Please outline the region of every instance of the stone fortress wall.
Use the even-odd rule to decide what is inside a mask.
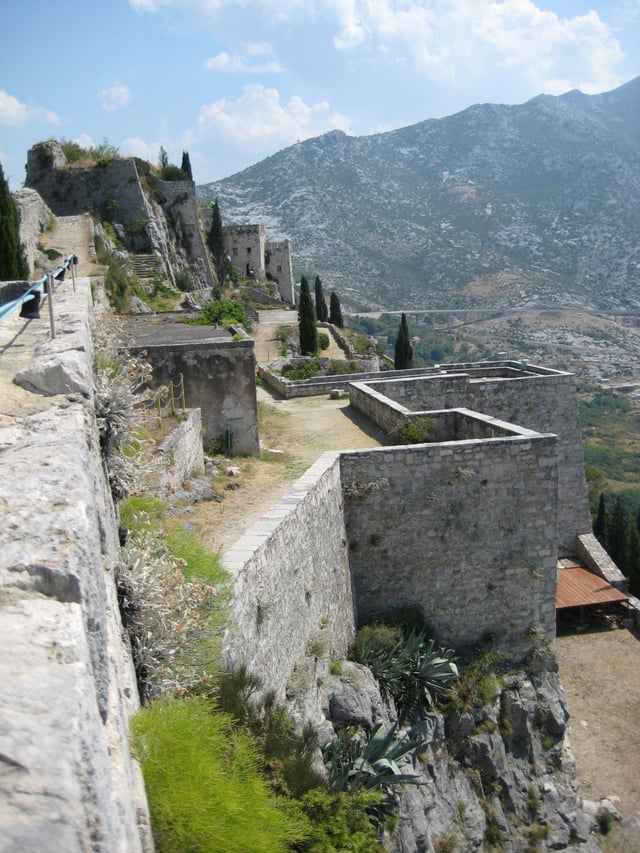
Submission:
[[[490,397],[490,378],[471,377],[472,366],[464,365],[447,378],[431,374],[431,391],[412,392],[409,380],[371,380],[373,396],[388,391],[388,407],[399,409],[392,396],[437,402],[434,389],[440,386],[439,409],[430,412],[435,442],[324,454],[277,504],[222,557],[235,582],[230,631],[225,646],[229,661],[255,671],[280,699],[309,695],[309,686],[320,691],[317,657],[343,658],[358,624],[406,605],[419,605],[442,640],[456,646],[489,639],[516,660],[553,637],[560,469],[573,455],[560,449],[562,438],[548,430],[511,425],[502,419],[442,405],[445,387],[448,402],[460,403],[462,379]],[[127,721],[136,706],[135,681],[119,617],[113,572],[118,556],[117,527],[101,461],[91,406],[90,282],[80,279],[77,295],[57,298],[61,335],[40,351],[33,366],[18,378],[52,397],[51,409],[15,423],[3,423],[0,488],[4,524],[0,537],[3,713],[0,747],[6,770],[0,777],[2,835],[17,848],[47,850],[151,850],[147,811],[139,771],[129,751]],[[556,405],[569,417],[576,398],[567,375],[528,370],[507,394],[504,375],[493,380],[505,408],[522,390],[522,412]],[[312,696],[305,699],[307,716],[318,721],[322,715]],[[543,390],[544,381],[556,388],[552,395]]]
[[[579,507],[587,497],[582,468],[560,475],[561,464],[577,464],[578,456],[560,445],[581,441],[575,416],[575,392],[570,375],[533,367],[524,372],[512,364],[450,365],[451,377],[430,370],[412,371],[413,376],[383,381],[380,374],[351,385],[351,402],[387,429],[398,424],[394,417],[416,415],[393,399],[428,399],[441,404],[428,412],[430,435],[428,443],[338,453],[339,498],[332,497],[334,524],[324,527],[320,540],[300,523],[298,504],[307,498],[329,500],[312,468],[287,498],[224,555],[225,564],[238,580],[236,625],[244,642],[233,647],[233,661],[258,666],[282,697],[287,694],[287,678],[301,666],[318,629],[318,617],[329,619],[323,635],[336,656],[345,646],[344,626],[387,617],[399,608],[418,606],[440,640],[455,646],[472,646],[488,639],[510,659],[517,660],[555,636],[555,588],[559,548],[560,480],[574,483]],[[458,404],[474,370],[485,377],[479,384],[503,389],[506,375],[522,381],[512,389],[512,408],[521,393],[521,412],[548,407],[552,401],[576,431],[565,428],[561,436],[462,408],[447,409],[445,389],[457,389]],[[314,578],[325,536],[343,542],[351,581],[350,590],[333,585],[333,609],[298,623],[298,635],[289,637],[291,614],[310,613],[301,585],[289,583],[292,576]],[[259,580],[261,593],[277,605],[261,610],[256,596],[249,596],[247,577]],[[293,575],[282,569],[283,542],[296,542]],[[590,532],[590,517],[577,520],[571,536]],[[576,512],[564,507],[563,542],[570,548],[566,529]],[[430,383],[430,392],[409,389]],[[278,553],[278,559],[265,560],[264,553]],[[323,571],[324,582],[331,583],[331,575]]]
[[[21,417],[0,416],[0,692],[0,848],[5,850],[137,852],[153,850],[143,780],[129,747],[129,717],[138,707],[138,694],[129,645],[121,624],[114,573],[119,556],[118,526],[101,456],[93,406],[92,341],[91,333],[92,299],[89,278],[78,278],[75,294],[69,281],[55,290],[56,339],[43,339],[37,346],[34,359],[17,373],[15,382],[41,394],[36,410]],[[32,329],[22,329],[21,345]],[[44,317],[37,329],[48,329]]]
[[[149,190],[145,190],[134,158],[118,158],[90,166],[69,165],[59,143],[51,141],[32,147],[28,152],[26,186],[37,191],[56,216],[77,215],[84,212],[94,213],[102,219],[112,222],[117,233],[130,251],[154,253],[162,262],[165,274],[174,283],[174,270],[184,267],[188,260],[198,287],[211,289],[213,281],[199,224],[197,199],[193,181],[162,181],[148,175]],[[180,233],[183,246],[174,246],[170,233]]]
[[[265,229],[262,224],[239,225],[223,226],[226,251],[233,265],[241,275],[248,275],[250,270],[257,281],[263,281],[270,275],[276,283],[281,301],[290,304],[295,304],[295,294],[292,261],[292,244],[289,238],[279,241],[267,241]],[[211,226],[212,209],[209,207],[203,211],[203,227],[207,233]]]

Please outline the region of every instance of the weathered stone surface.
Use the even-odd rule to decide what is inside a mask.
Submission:
[[[27,389],[51,396],[61,394],[78,393],[90,397],[93,378],[85,358],[78,352],[74,350],[69,350],[61,353],[43,356],[33,361],[28,368],[18,373],[15,378],[16,383]]]
[[[0,766],[0,850],[113,852],[152,850],[146,801],[139,768],[132,759],[128,743],[128,719],[137,706],[135,679],[119,616],[113,572],[118,553],[118,533],[113,505],[103,472],[93,406],[81,393],[67,397],[54,396],[42,410],[5,425],[0,461]],[[60,332],[69,329],[69,341],[78,341],[89,327],[90,282],[80,279],[73,310],[60,312]],[[52,359],[72,353],[90,369],[91,345],[48,355]]]
[[[326,687],[326,695],[322,710],[332,722],[361,725],[371,730],[379,722],[389,722],[391,718],[389,711],[382,699],[378,685],[369,669],[351,661],[342,661],[342,675],[330,675]]]

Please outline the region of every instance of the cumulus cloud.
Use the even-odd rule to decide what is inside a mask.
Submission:
[[[26,105],[5,91],[0,89],[0,126],[15,127],[23,126],[32,120],[40,120],[52,124],[60,125],[60,120],[56,113],[36,105]]]
[[[120,84],[116,84],[100,90],[100,101],[104,110],[110,112],[124,108],[131,102],[132,98],[130,91],[126,86]]]
[[[332,129],[350,130],[348,117],[332,111],[329,104],[324,101],[311,105],[306,104],[300,97],[295,96],[282,103],[278,90],[256,84],[245,87],[239,100],[219,99],[203,107],[198,118],[199,137],[209,136],[213,133],[222,136],[238,149],[260,156],[297,141],[318,135]]]
[[[238,53],[230,54],[226,52],[222,52],[207,60],[204,64],[205,70],[227,73],[253,73],[257,74],[280,73],[285,69],[275,60],[273,49],[265,43],[255,43],[247,46],[244,53]]]
[[[157,161],[161,145],[159,142],[148,143],[144,140],[138,137],[130,137],[124,139],[121,144],[119,149],[121,154],[125,156],[133,156],[154,163]]]
[[[451,80],[497,66],[524,75],[536,89],[555,93],[577,85],[587,92],[601,91],[620,82],[614,67],[624,58],[621,48],[612,31],[595,11],[572,17],[562,17],[554,12],[542,10],[533,0],[436,0],[429,3],[410,0],[330,0],[340,29],[333,42],[338,50],[353,50],[366,42],[402,62],[411,62],[415,69],[435,80]]]

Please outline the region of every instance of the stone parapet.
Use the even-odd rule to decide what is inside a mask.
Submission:
[[[78,279],[75,295],[69,285],[56,290],[55,303],[58,338],[41,343],[34,365],[21,371],[28,387],[50,374],[58,385],[40,390],[38,411],[28,415],[0,418],[0,505],[3,511],[0,532],[0,748],[4,770],[0,777],[0,848],[9,850],[68,851],[149,851],[153,847],[141,773],[129,750],[128,719],[138,706],[135,674],[120,620],[114,576],[119,550],[116,518],[101,459],[90,380],[77,387],[66,384],[69,377],[91,377],[92,352],[90,337],[91,293],[89,279]],[[61,369],[52,368],[57,358]]]

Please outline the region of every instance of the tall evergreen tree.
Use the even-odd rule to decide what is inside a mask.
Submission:
[[[394,358],[394,366],[396,370],[410,369],[413,355],[413,349],[410,340],[406,315],[402,312],[398,334],[395,345]]]
[[[343,328],[344,324],[340,301],[338,295],[334,292],[332,292],[330,298],[330,305],[329,322],[339,328]]]
[[[600,494],[597,512],[593,526],[593,530],[594,534],[600,543],[606,548],[607,515],[604,493],[601,492]]]
[[[192,170],[188,151],[184,150],[182,153],[181,170],[188,176],[189,180],[193,180]]]
[[[161,170],[163,170],[169,166],[169,158],[167,152],[162,145],[159,150],[158,163]]]
[[[0,163],[0,281],[24,280],[28,278],[28,267],[23,247],[20,241],[19,226],[19,216],[17,208]]]
[[[327,322],[329,318],[329,313],[323,291],[322,284],[320,277],[316,274],[315,283],[315,302],[317,321],[320,322]]]
[[[625,559],[625,574],[628,580],[629,591],[637,597],[640,593],[640,535],[635,524],[630,522],[627,532],[627,539]]]
[[[624,572],[627,547],[627,535],[629,524],[629,515],[625,509],[619,496],[615,501],[608,520],[606,540],[606,548],[609,555],[619,568]]]
[[[210,228],[207,235],[207,244],[213,258],[216,275],[220,287],[222,287],[224,282],[226,267],[226,257],[223,227],[217,197],[212,207],[212,215]]]
[[[315,355],[318,350],[317,329],[315,313],[307,278],[303,275],[301,276],[300,299],[298,315],[299,321],[299,334],[301,354],[305,356]]]

